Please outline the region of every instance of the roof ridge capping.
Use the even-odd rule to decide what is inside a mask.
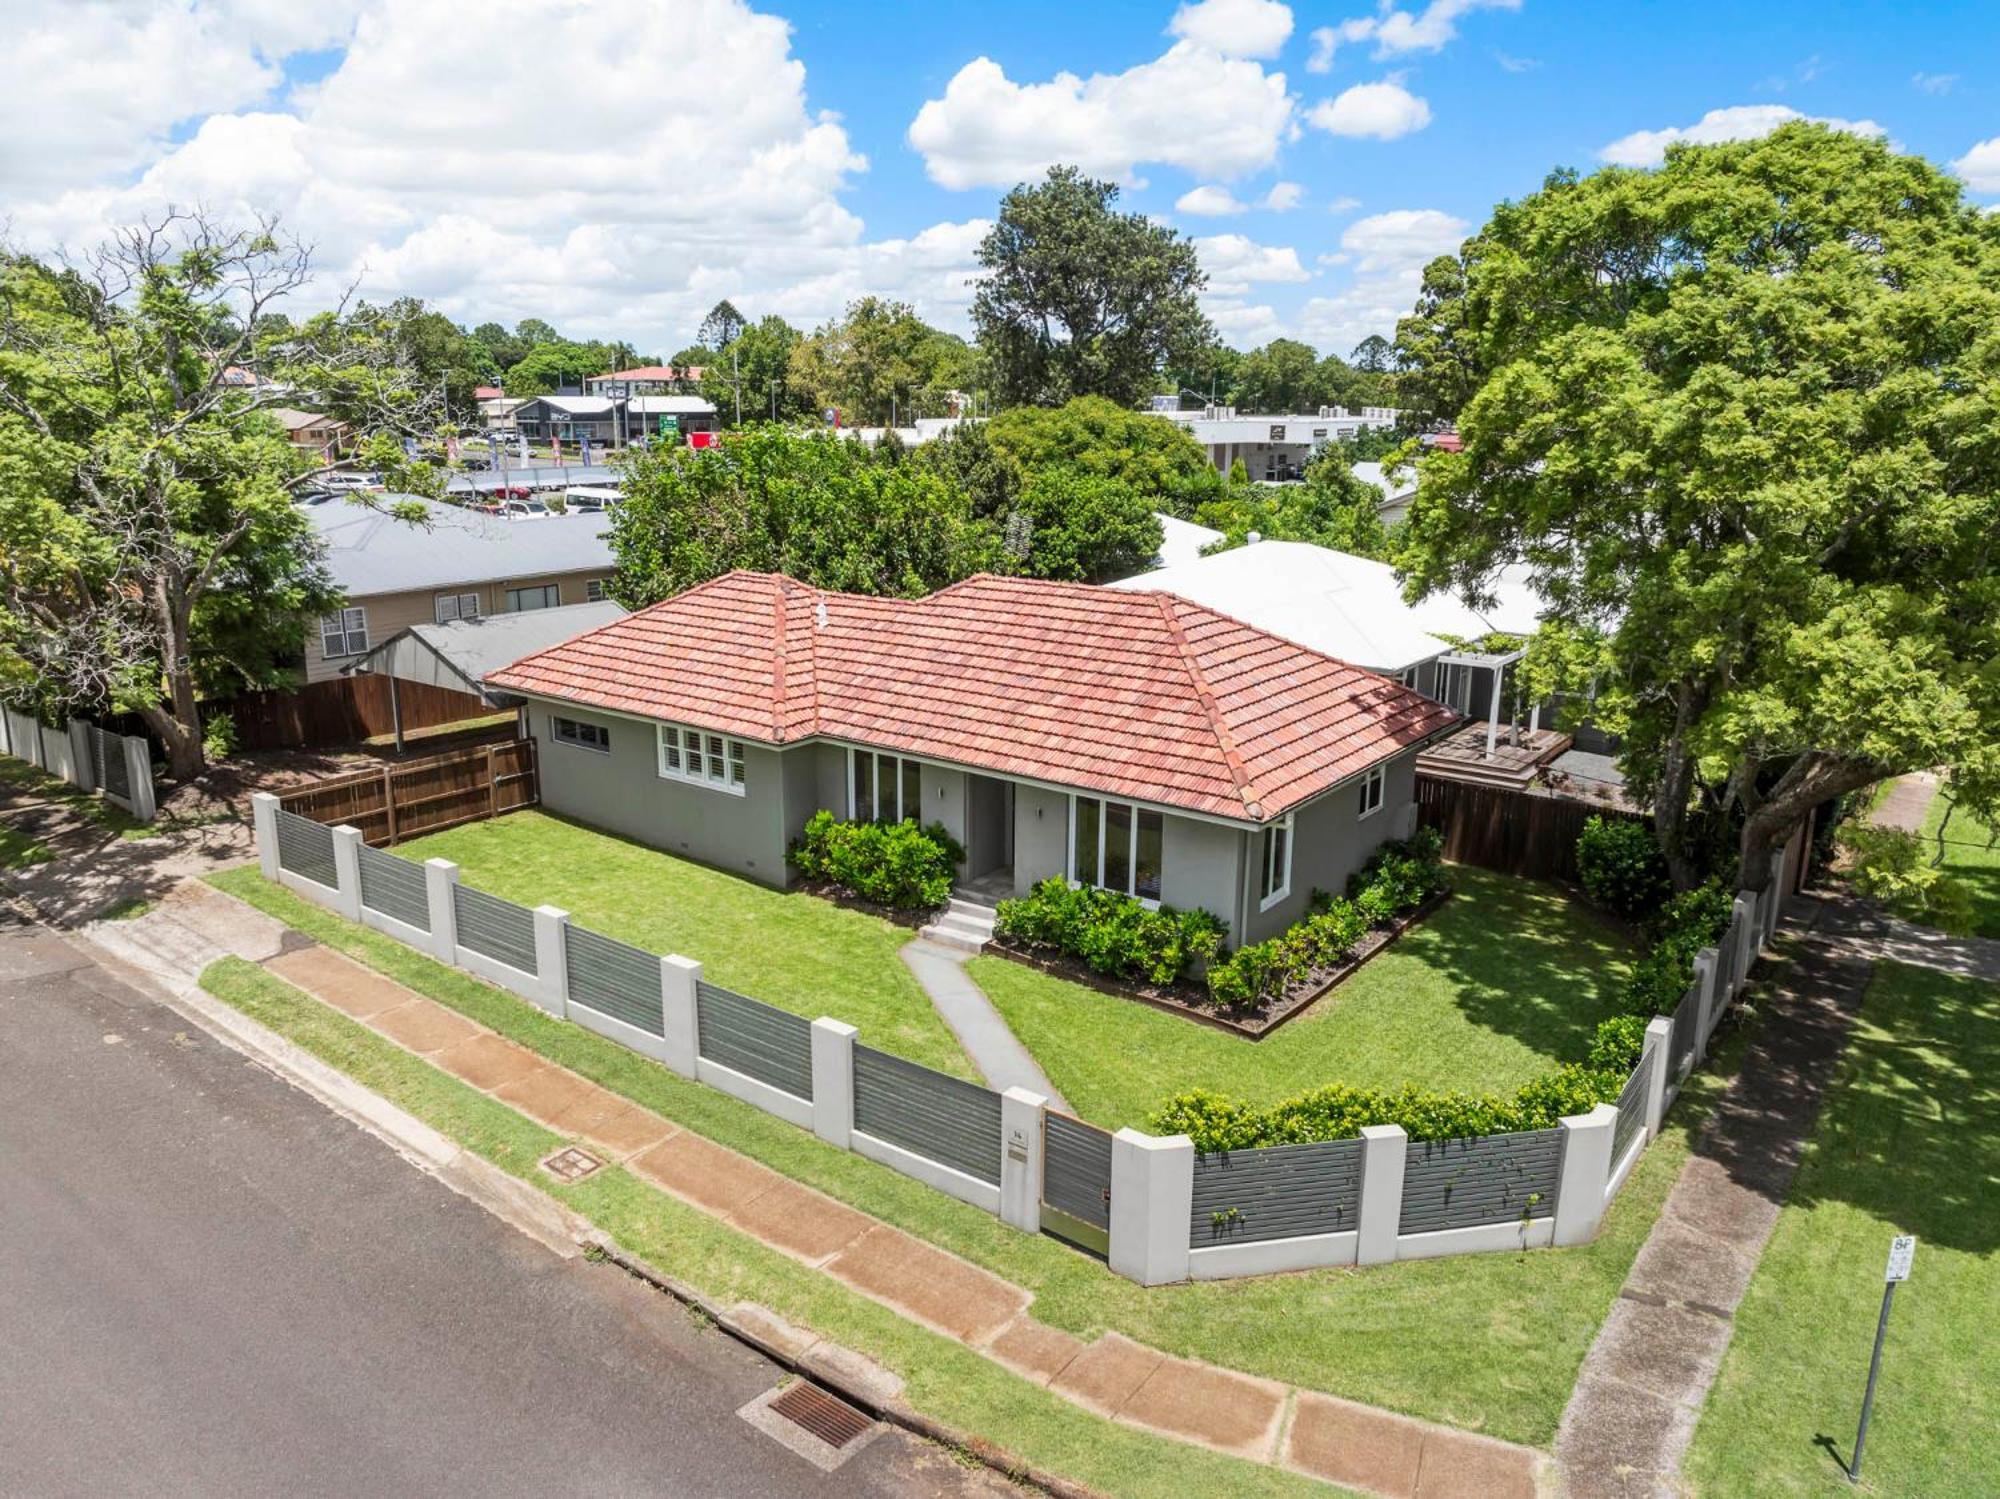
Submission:
[[[1227,725],[1211,687],[1201,670],[1179,620],[1176,606],[1188,604],[1178,596],[1162,591],[1153,591],[1161,617],[1185,669],[1188,673],[1225,760],[1237,794],[1252,817],[1262,821],[1263,815],[1261,800],[1252,782],[1244,760]]]

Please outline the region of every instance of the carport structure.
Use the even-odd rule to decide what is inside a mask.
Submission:
[[[404,750],[404,736],[397,683],[411,682],[473,696],[493,712],[520,705],[517,695],[487,689],[483,680],[486,673],[623,617],[627,611],[610,599],[571,605],[413,625],[386,639],[345,667],[348,673],[372,673],[388,676],[396,750]]]

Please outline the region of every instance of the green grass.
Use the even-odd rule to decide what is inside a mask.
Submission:
[[[1190,1491],[1277,1499],[1337,1492],[1304,1478],[1157,1438],[1102,1420],[1009,1373],[954,1341],[932,1333],[616,1168],[564,1188],[534,1166],[564,1140],[438,1070],[253,964],[231,956],[210,966],[201,981],[210,992],[517,1177],[525,1178],[585,1216],[625,1249],[697,1290],[715,1306],[754,1301],[886,1366],[906,1380],[905,1399],[918,1410],[959,1431],[986,1437],[1030,1464],[1069,1476],[1108,1494],[1141,1499],[1173,1499]]]
[[[1085,1337],[1111,1329],[1167,1351],[1528,1443],[1551,1441],[1577,1369],[1686,1155],[1686,1125],[1702,1118],[1738,1047],[1731,1032],[1712,1069],[1692,1078],[1661,1141],[1646,1151],[1591,1246],[1565,1251],[1466,1256],[1378,1267],[1143,1289],[1052,1239],[1021,1235],[984,1213],[672,1072],[585,1029],[553,1020],[534,1006],[319,908],[244,867],[211,877],[212,884],[663,1116],[1032,1290],[1038,1319]]]
[[[1306,1012],[1259,1042],[1243,1039],[995,957],[977,957],[968,969],[1073,1108],[1106,1127],[1140,1124],[1162,1098],[1201,1086],[1256,1102],[1274,1102],[1328,1082],[1392,1088],[1404,1085],[1505,1095],[1559,1063],[1584,1060],[1597,1022],[1612,1013],[1632,955],[1628,941],[1553,888],[1462,866],[1453,869],[1458,894]]]
[[[0,869],[19,869],[49,862],[56,856],[49,847],[24,832],[0,822]]]
[[[1940,829],[1944,831],[1944,867],[1964,885],[1970,898],[1970,933],[2000,939],[2000,833],[1963,808],[1951,811],[1948,827],[1944,820],[1949,804],[1941,792],[1931,803],[1922,833],[1925,856],[1930,857],[1937,849]]]
[[[810,1018],[828,1015],[858,1027],[863,1043],[974,1081],[978,1074],[897,953],[915,933],[879,917],[799,892],[784,892],[544,813],[526,811],[413,840],[393,851],[416,861],[438,856],[460,863],[463,882],[526,905],[555,904],[583,926],[658,953],[677,953],[703,961],[707,980]]]
[[[98,912],[97,920],[134,920],[155,909],[157,902],[150,898],[135,896],[125,896]]]
[[[2000,1300],[2000,986],[1884,963],[1877,971],[1791,1193],[1735,1321],[1734,1337],[1698,1428],[1686,1468],[1705,1495],[1808,1495],[1852,1493],[1837,1463],[1850,1457],[1882,1291],[1883,1268],[1892,1235],[1912,1232],[1920,1240],[1911,1278],[1897,1293],[1864,1465],[1865,1492],[1942,1499],[2000,1494],[2000,1346],[1994,1339]]]

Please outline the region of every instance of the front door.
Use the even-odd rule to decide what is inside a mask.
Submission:
[[[973,881],[996,871],[1012,868],[1012,812],[1013,790],[1011,783],[990,776],[968,775],[968,799],[966,829],[966,878]]]

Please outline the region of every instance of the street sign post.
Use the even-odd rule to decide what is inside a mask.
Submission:
[[[1850,1483],[1859,1483],[1863,1455],[1880,1368],[1887,1326],[1896,1286],[1909,1278],[1916,1246],[1915,1236],[1901,1235],[1892,1239],[1885,1271],[1885,1286],[1853,1455],[1848,1471]]]

